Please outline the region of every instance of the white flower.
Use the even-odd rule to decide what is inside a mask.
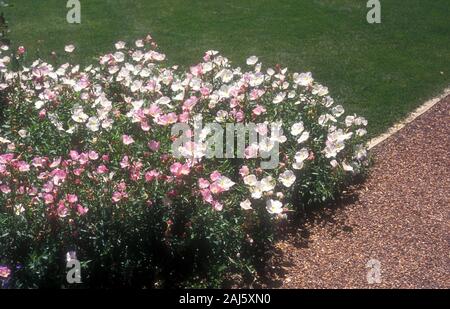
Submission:
[[[345,123],[347,127],[348,127],[352,126],[355,120],[355,116],[347,116],[345,119]]]
[[[164,105],[168,107],[168,108],[172,108],[172,105],[168,104],[172,101],[171,100],[169,97],[164,96],[160,98],[155,102],[158,105]]]
[[[313,83],[314,79],[312,77],[312,73],[310,72],[306,72],[308,73],[304,73],[298,74],[299,73],[294,73],[293,77],[295,83],[301,86],[306,86],[304,87],[311,86]]]
[[[302,162],[308,158],[309,156],[309,152],[306,148],[302,148],[299,152],[296,153],[295,158],[296,162]]]
[[[326,158],[336,157],[336,156],[339,152],[345,148],[345,145],[343,141],[333,141],[327,140],[326,144],[326,148],[324,150]]]
[[[137,40],[135,43],[136,47],[140,48],[143,47],[144,47],[144,43],[143,40],[139,39],[141,40]]]
[[[368,122],[367,121],[364,117],[357,117],[355,120],[355,124],[358,126],[367,126]]]
[[[292,171],[290,170],[288,170],[284,172],[279,176],[279,179],[285,187],[291,187],[294,182],[295,182],[296,178],[296,177]]]
[[[99,129],[100,123],[97,117],[90,117],[86,125],[86,127],[90,130],[94,132],[97,132]]]
[[[264,138],[259,144],[259,150],[262,152],[269,152],[274,148],[275,144],[272,140],[268,138]]]
[[[102,121],[102,128],[107,129],[108,129],[112,128],[113,120],[111,119],[106,119]]]
[[[306,148],[302,148],[299,152],[296,153],[295,157],[295,161],[297,161],[293,164],[293,168],[298,170],[303,168],[304,162],[309,156],[309,152]]]
[[[330,165],[334,168],[338,166],[338,163],[334,158],[331,162],[330,160]]]
[[[293,124],[291,128],[291,133],[293,136],[297,136],[303,132],[304,130],[304,126],[303,122],[300,122]]]
[[[44,105],[45,103],[43,101],[39,100],[37,101],[36,101],[34,105],[36,109],[41,109]]]
[[[67,262],[71,262],[73,260],[77,260],[77,258],[76,251],[70,251],[66,253],[66,260]]]
[[[328,121],[337,122],[336,118],[333,116],[329,114],[325,114],[327,115],[323,115],[319,116],[318,121],[318,123],[322,126],[324,126]]]
[[[247,65],[251,66],[255,65],[258,61],[258,57],[254,56],[249,57],[246,61]]]
[[[235,183],[228,178],[224,176],[221,176],[217,182],[218,185],[226,191],[228,191],[231,187],[235,185]]]
[[[84,113],[82,108],[80,107],[76,107],[78,108],[75,108],[71,118],[76,122],[78,123],[82,123],[86,122],[86,120],[90,117]]]
[[[14,208],[14,211],[17,216],[21,215],[25,210],[25,208],[21,205],[23,204],[18,204],[20,205],[16,205]]]
[[[368,133],[367,132],[365,129],[359,129],[357,130],[356,131],[356,135],[359,137],[363,136]]]
[[[251,197],[254,199],[260,199],[262,196],[263,191],[261,190],[260,186],[256,186],[251,188],[250,187]]]
[[[263,192],[267,192],[271,191],[275,188],[276,184],[276,181],[270,176],[266,176],[268,177],[263,178],[260,183],[260,187]]]
[[[240,207],[245,210],[250,210],[254,208],[251,207],[251,203],[249,199],[247,199],[245,200],[240,203]]]
[[[217,115],[215,119],[217,122],[221,123],[225,122],[228,116],[228,112],[224,110],[219,110],[217,113]]]
[[[250,76],[250,81],[249,83],[251,87],[256,87],[260,85],[264,82],[264,78],[265,78],[263,73],[259,72],[256,73],[251,75]]]
[[[5,138],[1,137],[0,138],[0,144],[7,144],[11,143],[11,141]]]
[[[216,79],[221,78],[224,83],[226,83],[230,82],[233,78],[233,72],[231,70],[227,69],[222,69],[215,77]]]
[[[345,162],[342,162],[342,164],[344,171],[348,171],[353,172],[353,167]]]
[[[143,82],[139,80],[135,80],[130,87],[131,92],[136,92],[141,90],[143,83]]]
[[[341,151],[345,148],[345,144],[344,142],[352,137],[353,133],[354,132],[344,133],[342,129],[338,129],[338,130],[332,132],[328,135],[326,143],[326,147],[324,150],[325,154],[327,158],[334,157]]]
[[[303,132],[299,139],[297,141],[299,144],[304,142],[308,140],[310,135],[311,134],[307,131]]]
[[[275,97],[273,101],[274,104],[278,104],[282,102],[282,100],[283,102],[286,96],[286,93],[284,92],[281,93],[278,93]]]
[[[125,56],[123,52],[116,52],[115,54],[114,52],[114,56],[113,54],[115,60],[118,62],[123,62],[125,60]]]
[[[27,137],[28,133],[25,129],[22,129],[18,131],[19,136],[22,138],[23,138]]]
[[[332,113],[335,117],[339,117],[345,112],[344,108],[340,105],[336,105],[338,106],[333,107],[331,111],[332,111]]]
[[[124,49],[126,44],[126,43],[122,41],[118,41],[120,42],[115,43],[115,48],[118,50]]]
[[[74,126],[70,126],[72,127],[68,127],[70,128],[65,131],[65,132],[69,134],[73,134],[75,130],[75,127]]]
[[[244,179],[243,178],[245,184],[249,186],[256,186],[257,182],[258,182],[256,176],[252,174],[251,175],[245,176]]]
[[[318,84],[313,86],[312,94],[321,96],[325,96],[329,93],[328,88]]]
[[[71,53],[75,50],[75,46],[71,44],[72,45],[69,45],[65,46],[65,52],[70,53]]]
[[[366,148],[362,145],[357,145],[355,152],[355,156],[358,160],[362,160],[363,159],[367,156],[367,152]]]
[[[269,214],[281,214],[283,211],[283,207],[282,209],[283,204],[279,201],[271,199],[266,202],[266,208]]]
[[[275,122],[271,124],[271,140],[275,142],[282,143],[286,142],[287,141],[287,137],[284,135],[283,136],[282,122]]]

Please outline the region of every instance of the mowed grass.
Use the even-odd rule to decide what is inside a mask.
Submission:
[[[155,0],[81,0],[82,20],[80,26],[66,23],[66,0],[33,1],[29,0],[9,0],[12,6],[3,9],[10,23],[11,31],[10,36],[15,46],[24,45],[30,50],[39,50],[39,54],[46,59],[52,50],[61,55],[66,44],[73,43],[78,47],[72,60],[86,64],[92,62],[93,57],[113,49],[113,43],[119,40],[132,41],[150,32],[171,62],[187,66],[198,62],[206,50],[215,49],[220,51],[237,65],[243,65],[247,56],[256,55],[267,65],[273,66],[278,63],[294,71],[312,71],[316,79],[329,87],[332,95],[350,111],[363,115],[369,119],[369,131],[372,136],[380,133],[423,102],[450,84],[450,2],[446,0],[382,0],[382,23],[371,25],[366,22],[366,0]]]

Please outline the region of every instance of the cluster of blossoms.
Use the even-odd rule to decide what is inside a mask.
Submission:
[[[311,181],[312,174],[322,173],[335,180],[359,172],[365,164],[367,152],[364,140],[366,120],[355,115],[344,116],[344,109],[329,96],[328,89],[315,81],[310,73],[291,73],[280,67],[264,69],[256,56],[247,59],[248,70],[232,67],[229,61],[215,50],[206,52],[202,61],[185,72],[178,67],[164,65],[165,55],[156,50],[157,44],[148,36],[128,47],[125,42],[116,42],[114,52],[101,56],[98,63],[84,68],[68,63],[57,65],[38,60],[15,71],[7,69],[11,58],[5,45],[0,50],[0,88],[5,94],[8,113],[5,118],[7,129],[0,130],[0,211],[22,216],[40,211],[50,218],[58,218],[71,225],[101,208],[140,203],[145,207],[163,205],[169,209],[188,203],[193,207],[208,207],[215,211],[240,211],[243,216],[260,216],[263,209],[270,218],[282,217],[286,210],[297,208],[292,200],[318,184]],[[264,138],[247,146],[243,159],[207,158],[205,146],[192,141],[179,148],[184,158],[175,157],[170,146],[178,136],[171,136],[171,126],[178,123],[193,125],[197,119],[222,125],[228,123],[243,124],[258,123],[255,129],[259,134],[267,136],[268,126],[275,124],[281,133]],[[279,144],[279,163],[274,169],[262,169],[259,154],[270,151]],[[211,132],[203,129],[201,140],[207,139]],[[64,49],[69,54],[76,50],[70,45]],[[194,132],[184,132],[191,138]]]

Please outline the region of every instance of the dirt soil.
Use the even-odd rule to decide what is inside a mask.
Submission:
[[[269,287],[290,288],[450,288],[450,95],[414,121],[385,141],[373,148],[374,165],[367,179],[357,187],[346,192],[342,200],[335,206],[309,215],[292,231],[286,231],[285,239],[278,243],[277,247],[281,253],[277,261],[272,268],[273,274]],[[378,273],[381,282],[369,284],[367,275],[370,270],[376,280]],[[379,274],[375,264],[367,265],[370,260],[380,261]]]

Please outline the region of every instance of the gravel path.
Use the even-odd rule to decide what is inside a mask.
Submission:
[[[275,279],[271,283],[271,287],[292,288],[450,288],[450,95],[393,136],[373,149],[375,164],[367,180],[356,189],[348,191],[342,202],[333,209],[328,209],[308,218],[295,233],[290,234],[277,246],[282,253],[281,268],[282,274],[275,275]],[[369,284],[366,277],[369,269],[365,266],[370,259],[377,259],[381,264],[381,283]]]

